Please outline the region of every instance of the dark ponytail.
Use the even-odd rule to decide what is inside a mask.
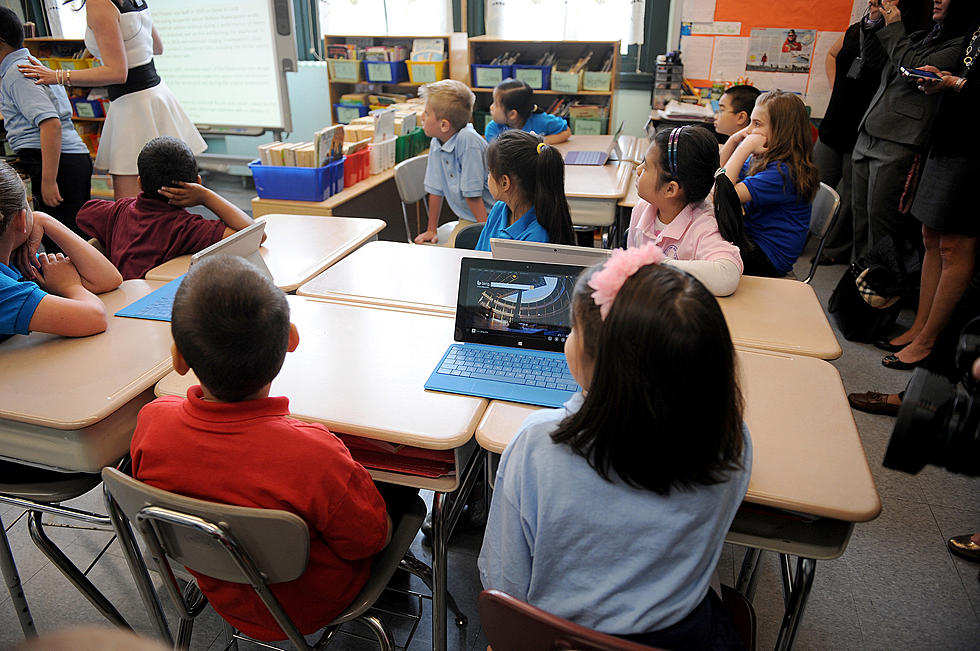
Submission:
[[[742,250],[746,243],[744,232],[741,204],[733,184],[725,174],[717,174],[720,165],[719,150],[716,138],[706,128],[694,126],[660,130],[654,140],[660,154],[661,184],[674,181],[679,185],[687,203],[695,203],[703,201],[715,186],[714,210],[720,233],[727,240]],[[669,154],[672,133],[676,138],[676,153],[674,167]]]
[[[518,186],[526,199],[533,202],[538,223],[548,232],[549,243],[562,244],[575,244],[575,238],[564,188],[564,161],[558,150],[544,143],[537,135],[513,129],[503,133],[490,144],[487,151],[487,164],[489,172],[497,178],[507,175]]]

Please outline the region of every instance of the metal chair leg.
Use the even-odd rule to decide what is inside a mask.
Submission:
[[[131,630],[130,626],[118,611],[51,540],[43,530],[42,515],[41,511],[31,510],[28,516],[28,529],[34,543],[44,554],[62,573],[90,602],[99,612],[115,626]]]
[[[742,594],[751,602],[753,599],[756,587],[758,566],[762,551],[754,548],[747,548],[739,574],[736,583],[736,589]]]
[[[37,633],[24,592],[2,520],[0,518],[0,568],[18,616],[23,633],[26,638],[36,637]]]
[[[816,560],[807,558],[798,558],[797,567],[793,583],[792,591],[777,639],[775,647],[776,651],[787,651],[792,648],[795,641],[808,597],[814,578]]]
[[[379,619],[372,615],[361,616],[358,620],[370,628],[377,638],[381,651],[393,651],[394,647],[394,642],[389,628]]]
[[[399,562],[400,568],[419,578],[426,586],[431,593],[433,589],[433,577],[431,568],[425,563],[410,553]],[[447,606],[453,613],[455,617],[455,623],[461,627],[467,624],[467,617],[460,609],[451,593],[447,589]]]

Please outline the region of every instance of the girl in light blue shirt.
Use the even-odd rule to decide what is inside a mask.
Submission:
[[[545,243],[574,244],[575,238],[564,188],[564,160],[557,150],[543,143],[537,135],[511,129],[489,144],[487,152],[488,187],[496,202],[490,211],[475,250],[490,251],[490,238],[532,241]]]
[[[572,328],[564,346],[569,369],[583,390],[556,410],[541,410],[530,416],[502,454],[479,563],[484,588],[500,590],[578,624],[661,649],[728,649],[742,647],[719,597],[709,587],[726,534],[748,487],[752,455],[750,438],[744,424],[732,340],[719,306],[708,290],[690,275],[658,262],[665,257],[655,244],[615,252],[608,261],[581,274],[571,298]]]
[[[546,144],[556,144],[568,140],[571,134],[567,121],[561,117],[544,112],[533,102],[533,89],[524,81],[509,79],[500,84],[493,90],[493,102],[490,107],[491,120],[485,126],[485,139],[490,142],[509,129],[516,129],[537,134],[543,138]]]

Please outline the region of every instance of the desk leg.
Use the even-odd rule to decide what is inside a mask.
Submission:
[[[23,589],[19,575],[2,521],[0,519],[0,570],[6,582],[11,598],[11,602],[17,613],[23,633],[26,638],[36,637],[37,633]]]
[[[753,601],[757,580],[757,570],[762,550],[752,547],[747,547],[742,565],[736,583],[736,590],[746,597],[749,601]]]
[[[791,649],[797,635],[799,625],[813,583],[816,560],[802,557],[797,560],[797,568],[782,623],[775,647],[776,651],[787,651]]]

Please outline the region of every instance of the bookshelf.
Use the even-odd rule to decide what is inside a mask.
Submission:
[[[50,67],[54,67],[53,62],[72,60],[73,55],[86,49],[83,39],[69,39],[53,37],[34,37],[24,39],[24,45],[32,55]],[[97,150],[97,144],[105,117],[86,117],[78,116],[73,105],[73,115],[72,120],[84,142],[88,146],[93,159]],[[67,89],[70,98],[85,97],[91,89],[87,87]]]
[[[338,123],[335,106],[340,103],[340,97],[345,94],[355,92],[381,93],[388,92],[416,96],[418,87],[428,82],[395,81],[389,82],[371,82],[365,76],[362,62],[361,64],[360,81],[350,81],[336,78],[333,74],[333,64],[328,56],[328,74],[331,117],[334,124]],[[389,45],[402,45],[411,50],[414,39],[444,39],[448,61],[450,57],[449,51],[450,35],[395,36],[324,35],[324,52],[328,54],[330,44],[355,44],[359,47]],[[446,78],[449,78],[447,63]]]
[[[582,87],[584,74],[577,91],[547,89],[535,91],[536,103],[545,110],[560,96],[566,96],[572,99],[587,99],[589,103],[607,106],[607,119],[599,131],[580,131],[580,133],[611,133],[614,97],[619,69],[619,41],[535,41],[502,39],[485,36],[475,36],[468,39],[469,64],[487,64],[495,57],[506,52],[520,52],[519,64],[531,65],[547,52],[554,52],[560,70],[565,70],[585,53],[591,51],[593,55],[585,69],[594,73],[611,52],[613,64],[608,72],[608,88],[601,90],[590,90]],[[493,87],[479,87],[474,84],[478,81],[470,74],[471,88],[476,95],[475,116],[474,126],[481,132],[478,116],[488,113],[492,98]],[[599,75],[589,74],[589,82],[594,83]]]

